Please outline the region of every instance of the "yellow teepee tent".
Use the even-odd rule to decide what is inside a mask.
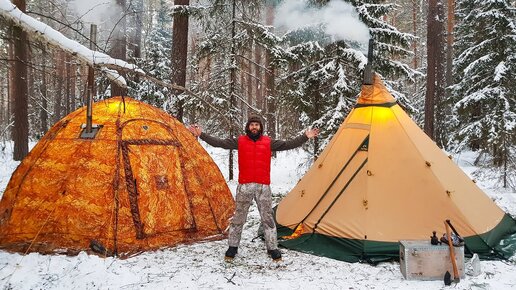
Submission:
[[[488,254],[504,235],[516,232],[516,222],[506,214],[465,175],[406,114],[383,85],[379,77],[375,76],[374,85],[364,85],[356,105],[318,159],[290,193],[281,201],[276,210],[279,236],[291,235],[280,243],[286,247],[348,261],[372,261],[398,257],[398,240],[428,240],[434,230],[440,233],[445,232],[444,221],[449,218],[459,233],[466,238],[467,248],[474,252]]]

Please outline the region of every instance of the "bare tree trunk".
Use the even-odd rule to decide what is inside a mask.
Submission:
[[[71,103],[71,83],[70,85],[71,79],[71,68],[70,66],[71,58],[69,54],[67,54],[65,58],[66,64],[65,62],[66,72],[65,81],[66,87],[65,100],[66,98],[65,105],[65,115],[67,115],[70,113]]]
[[[111,49],[111,56],[125,61],[127,58],[127,48],[126,25],[126,0],[116,0],[117,4],[121,6],[123,11],[122,18],[114,29],[114,34],[113,45]],[[111,96],[127,96],[127,89],[123,88],[119,86],[113,82],[111,82]],[[125,76],[125,73],[120,75]]]
[[[175,14],[173,19],[172,52],[171,58],[172,64],[172,83],[185,87],[186,83],[186,69],[187,61],[188,39],[188,24],[189,20],[188,15],[181,15]],[[176,106],[177,114],[176,116],[179,121],[183,122],[184,108],[184,101],[179,99]],[[189,0],[174,0],[174,5],[189,5]],[[174,90],[173,94],[177,96],[183,92],[179,90]]]
[[[56,73],[57,77],[55,79],[57,88],[55,93],[54,112],[54,116],[53,121],[54,123],[60,120],[62,116],[62,107],[63,87],[63,83],[64,79],[63,72],[64,68],[63,66],[64,60],[64,56],[62,51],[58,51],[57,53],[56,60],[57,58],[56,65],[56,69],[57,69]]]
[[[27,41],[27,60],[26,64],[27,72],[27,86],[28,90],[27,95],[27,116],[30,129],[30,124],[36,124],[38,121],[36,115],[32,110],[34,108],[30,104],[30,98],[36,96],[35,79],[35,75],[36,71],[34,65],[29,63],[32,61],[33,57],[32,49],[29,41]],[[30,130],[28,135],[30,137]]]
[[[424,131],[433,141],[435,139],[434,124],[435,89],[436,81],[436,62],[437,53],[435,40],[436,32],[437,3],[437,0],[429,0],[428,4],[427,31],[427,84],[425,102],[425,108]]]
[[[417,26],[418,22],[418,0],[412,0],[412,28],[413,28],[412,32],[414,36],[417,36],[418,34]],[[414,55],[413,62],[413,68],[417,70],[418,65],[417,52],[418,45],[418,41],[414,39],[413,46],[413,51]]]
[[[5,97],[8,96],[8,92],[7,95],[2,87],[0,95],[0,126],[3,128],[7,127],[6,126],[5,114],[6,104]],[[8,84],[8,79],[7,82]],[[1,135],[0,137],[2,137]],[[8,88],[8,85],[7,86]]]
[[[312,119],[313,120],[318,120],[321,116],[323,112],[322,111],[320,99],[321,97],[320,93],[318,91],[314,91],[312,94],[314,95],[313,104],[314,108],[313,109],[314,115]],[[319,152],[319,146],[320,148],[319,140],[318,138],[314,138],[314,149],[313,153],[314,159],[317,159]]]
[[[453,34],[454,28],[454,24],[455,0],[448,0],[447,15],[447,36],[446,59],[446,83],[447,87],[453,84],[453,77],[452,73],[453,63],[453,46],[454,38]]]
[[[14,104],[14,120],[13,135],[14,145],[13,160],[21,161],[28,153],[28,135],[29,131],[28,116],[28,95],[27,72],[27,68],[26,64],[28,60],[27,49],[27,35],[18,27],[13,27],[13,42],[15,62],[13,68],[13,76],[16,84],[13,88]],[[14,0],[13,2],[21,11],[25,12],[26,8],[25,0]]]
[[[133,17],[134,21],[133,26],[134,24],[134,33],[131,34],[131,39],[128,46],[132,54],[132,60],[140,59],[141,57],[142,32],[143,26],[143,14],[144,16],[143,9],[143,0],[133,0],[133,11],[135,12]],[[139,81],[139,77],[137,74],[134,78],[134,80],[137,84]]]
[[[254,53],[255,71],[255,92],[256,104],[257,108],[261,110],[263,113],[264,109],[263,91],[262,80],[262,67],[261,69],[260,65],[262,62],[262,51],[259,45],[255,45]]]
[[[246,69],[247,73],[246,84],[247,89],[246,90],[247,100],[248,104],[255,106],[255,104],[253,104],[253,65],[251,61],[253,52],[253,43],[251,42],[249,47],[247,51],[246,52],[246,56],[250,60],[246,61],[247,65]],[[247,117],[251,112],[251,111],[248,107],[247,112]]]
[[[265,84],[265,89],[266,95],[265,100],[266,104],[267,126],[268,136],[273,139],[276,139],[276,111],[275,88],[275,70],[272,64],[272,59],[270,53],[266,53],[265,59],[265,63],[268,69],[266,73]],[[274,19],[274,6],[268,6],[266,12],[266,25],[273,25]]]
[[[8,97],[8,92],[6,95],[4,88],[4,79],[2,78],[0,78],[0,126],[3,128],[5,128],[5,104],[6,106],[5,100],[5,96],[7,95]],[[8,77],[8,73],[4,76]],[[7,87],[8,89],[8,85],[6,83]],[[7,82],[8,84],[8,80],[6,80]],[[2,137],[1,135],[0,138]]]
[[[420,7],[418,2],[422,0],[412,0],[412,32],[415,37],[417,37],[413,42],[413,51],[414,55],[413,60],[413,68],[417,70],[419,65],[418,58],[418,48],[420,44],[419,39],[419,24],[420,18],[418,14]],[[419,87],[419,83],[417,78],[415,78],[413,85],[413,95],[417,94]]]
[[[236,6],[236,2],[237,1],[233,0],[232,5],[232,17],[231,21],[232,25],[231,34],[231,59],[230,78],[230,82],[229,93],[230,101],[229,105],[231,125],[229,130],[230,132],[230,138],[233,138],[235,134],[235,129],[233,128],[234,118],[235,95],[236,75],[236,60],[235,55],[236,51],[235,44],[235,37],[236,33],[235,28]],[[230,150],[229,155],[229,180],[234,180],[234,172],[233,168],[234,164],[234,154],[233,150]]]
[[[446,29],[444,21],[444,6],[442,0],[437,0],[437,11],[436,9],[437,19],[435,23],[436,27],[436,33],[434,41],[436,46],[436,69],[435,73],[436,83],[436,88],[434,100],[435,100],[435,119],[434,123],[435,125],[434,132],[435,140],[438,146],[442,148],[447,144],[447,138],[445,132],[445,119],[446,111],[445,113],[446,89],[446,67],[447,65],[446,60],[445,45],[446,41],[445,39]]]
[[[71,101],[70,112],[71,112],[75,111],[76,107],[77,98],[76,94],[77,78],[77,66],[73,60],[72,61],[71,65],[70,63],[71,69],[71,78],[70,80],[71,84],[71,88],[70,95]]]
[[[40,129],[41,135],[44,135],[48,129],[48,116],[47,109],[48,111],[47,90],[47,78],[46,73],[47,75],[46,64],[46,59],[47,55],[46,51],[43,51],[42,56],[42,79],[40,91],[41,93],[41,102],[40,115],[41,125]]]
[[[15,117],[14,116],[15,91],[15,86],[16,88],[15,81],[16,81],[15,76],[15,66],[16,62],[15,61],[14,44],[13,40],[8,44],[10,44],[8,48],[8,53],[10,61],[10,64],[8,72],[9,73],[8,82],[8,86],[9,86],[8,90],[7,111],[7,123],[10,124],[11,118]],[[11,139],[14,140],[14,128],[9,130]],[[14,37],[15,31],[11,30],[11,39],[16,38]]]

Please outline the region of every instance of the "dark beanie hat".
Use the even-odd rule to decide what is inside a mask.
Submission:
[[[249,117],[245,127],[245,131],[248,135],[250,133],[249,129],[249,125],[253,122],[256,122],[260,124],[260,128],[259,133],[262,134],[263,134],[263,124],[262,119],[260,116],[256,115],[253,115],[249,116]]]

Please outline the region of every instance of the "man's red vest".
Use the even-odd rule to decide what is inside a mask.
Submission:
[[[246,135],[243,135],[238,138],[238,152],[239,174],[239,184],[252,183],[256,183],[269,185],[270,183],[271,145],[271,138],[264,136],[262,136],[255,142]]]

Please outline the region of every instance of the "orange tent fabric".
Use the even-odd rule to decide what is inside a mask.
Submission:
[[[161,110],[130,98],[116,97],[93,104],[93,123],[102,126],[94,139],[84,139],[80,137],[86,118],[85,107],[70,114],[54,125],[21,163],[13,174],[0,202],[0,248],[14,251],[63,252],[73,254],[91,247],[105,249],[104,253],[124,255],[201,240],[223,238],[234,209],[234,201],[222,175],[214,162],[183,124]]]

